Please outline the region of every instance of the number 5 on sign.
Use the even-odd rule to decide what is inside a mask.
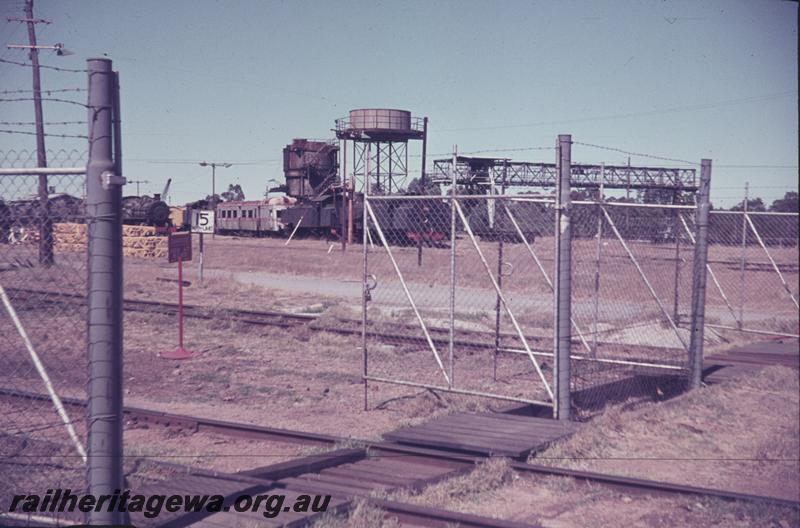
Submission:
[[[193,210],[192,215],[191,232],[196,233],[206,233],[213,234],[215,225],[214,210]]]

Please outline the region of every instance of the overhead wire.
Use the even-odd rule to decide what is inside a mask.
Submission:
[[[686,164],[694,166],[699,166],[699,163],[676,158],[671,158],[658,155],[628,151],[618,148],[599,145],[576,141],[572,141],[573,144],[615,152],[637,157],[655,159],[663,161],[668,161]]]
[[[447,132],[479,130],[523,128],[542,126],[550,126],[584,122],[648,116],[710,109],[720,107],[759,102],[796,95],[799,91],[794,90],[772,94],[767,94],[727,100],[675,107],[657,110],[624,113],[573,119],[536,122],[523,124],[501,125],[493,125],[444,129],[440,129],[439,132]]]

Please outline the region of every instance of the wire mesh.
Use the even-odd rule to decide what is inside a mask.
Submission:
[[[798,270],[797,257],[798,235],[798,213],[783,213],[728,211],[713,211],[710,216],[709,239],[707,315],[709,325],[758,333],[798,335]]]
[[[634,206],[611,203],[573,204],[572,217],[573,228],[572,253],[573,374],[572,385],[575,406],[584,417],[612,401],[625,401],[636,396],[650,393],[655,385],[679,381],[687,365],[690,334],[685,325],[691,317],[693,247],[680,219],[693,215],[692,207],[670,207]]]
[[[517,401],[548,401],[552,375],[550,344],[552,340],[552,296],[526,246],[548,231],[553,216],[546,206],[496,197],[457,198],[455,209],[451,197],[435,196],[397,198],[369,197],[367,211],[372,213],[368,230],[367,283],[375,282],[367,307],[368,375],[382,380],[432,387]],[[516,211],[515,218],[526,244],[509,218],[507,211]],[[538,291],[533,295],[528,287],[538,282]]]
[[[0,477],[4,505],[10,496],[39,489],[65,488],[78,492],[86,488],[82,451],[85,445],[84,410],[70,404],[70,398],[85,399],[86,375],[86,230],[84,211],[85,175],[0,176],[0,284],[5,294],[0,310],[0,406]],[[18,168],[36,166],[36,151],[0,151],[0,168]],[[85,167],[85,153],[58,150],[49,154],[51,166],[68,167]],[[48,263],[48,242],[52,244],[52,263]],[[42,189],[47,191],[47,201],[40,199]]]

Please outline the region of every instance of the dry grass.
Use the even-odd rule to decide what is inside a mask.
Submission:
[[[511,469],[506,458],[491,458],[478,464],[469,474],[452,478],[429,486],[418,493],[411,492],[407,490],[401,490],[390,495],[390,499],[402,502],[441,508],[464,512],[463,505],[475,501],[479,496],[483,501],[491,497],[494,491],[507,485],[518,478],[517,474]]]
[[[395,528],[401,526],[396,518],[386,518],[386,512],[370,504],[362,498],[355,501],[353,506],[348,513],[339,515],[331,514],[326,514],[312,524],[312,528],[345,528],[349,527],[358,528]]]
[[[645,404],[632,412],[624,412],[621,406],[613,406],[570,438],[555,445],[533,460],[563,466],[752,493],[779,496],[797,500],[800,495],[800,483],[797,476],[800,469],[800,415],[798,371],[781,367],[770,367],[753,376],[689,392],[666,402]]]

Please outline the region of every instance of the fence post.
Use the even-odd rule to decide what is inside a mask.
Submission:
[[[691,337],[689,351],[689,358],[690,388],[700,388],[702,380],[704,323],[706,292],[706,269],[708,249],[708,230],[710,203],[711,159],[702,159],[701,166],[700,186],[698,193],[696,216],[696,239],[694,251],[692,285]]]
[[[114,89],[116,83],[111,60],[102,58],[88,59],[89,93],[89,159],[87,167],[87,192],[86,207],[88,239],[88,356],[89,369],[87,427],[88,431],[88,492],[95,496],[113,494],[115,490],[123,489],[122,458],[122,262],[121,185],[125,181],[114,174],[115,162],[112,157]],[[120,512],[95,511],[89,514],[89,523],[95,525],[111,525],[124,523]]]
[[[747,242],[747,233],[748,229],[747,222],[747,217],[749,197],[749,182],[745,182],[742,221],[742,227],[740,269],[739,313],[737,326],[740,331],[743,327],[743,321],[745,297],[745,276],[746,264]]]
[[[570,208],[571,135],[559,135],[557,145],[557,161],[558,173],[556,193],[555,257],[554,290],[555,333],[554,338],[555,351],[554,382],[555,387],[554,417],[559,420],[568,421],[571,417],[571,405],[570,382],[571,378],[570,359],[571,333],[571,237]]]
[[[362,256],[363,266],[362,289],[362,338],[361,342],[362,354],[362,368],[364,403],[364,411],[368,411],[368,348],[367,344],[368,308],[368,304],[371,295],[368,283],[369,277],[368,257],[369,253],[369,249],[368,242],[371,242],[369,231],[369,216],[367,212],[370,192],[370,183],[369,176],[371,152],[371,143],[367,143],[366,148],[366,157],[364,169],[364,178],[362,202]],[[354,148],[353,165],[354,167],[353,178],[355,182],[356,172],[355,140],[354,143]]]
[[[603,220],[602,205],[604,202],[604,191],[605,163],[603,162],[601,166],[597,212],[596,251],[594,283],[593,330],[593,341],[590,353],[590,357],[595,358],[597,354],[598,338],[599,298],[600,289],[601,257],[603,228]]]
[[[454,384],[454,351],[455,303],[456,281],[456,207],[457,183],[457,145],[453,145],[451,172],[451,191],[450,252],[450,261],[449,324],[448,349],[448,384],[449,388],[453,388]]]

